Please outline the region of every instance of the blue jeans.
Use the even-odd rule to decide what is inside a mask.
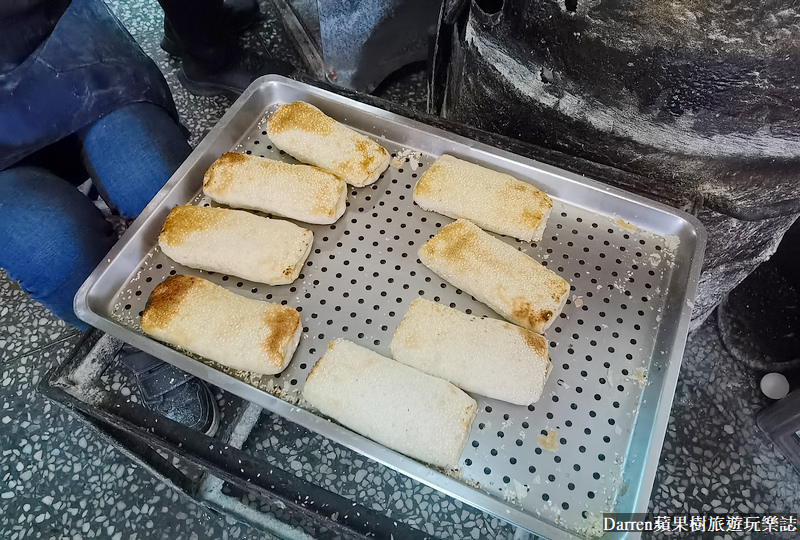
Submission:
[[[88,327],[73,314],[73,299],[78,288],[117,241],[109,224],[92,202],[67,181],[45,168],[25,163],[0,172],[0,267],[30,295],[60,318],[83,331]],[[96,187],[109,206],[128,219],[136,217],[188,155],[191,150],[180,127],[163,108],[149,103],[134,103],[107,115],[78,133],[82,146],[83,161]]]

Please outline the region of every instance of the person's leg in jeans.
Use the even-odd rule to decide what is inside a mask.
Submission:
[[[79,133],[84,149],[84,163],[101,195],[111,209],[116,209],[124,218],[135,218],[159,190],[191,152],[182,129],[163,108],[149,103],[135,103],[120,109],[102,118]]]
[[[61,319],[82,330],[86,330],[88,326],[77,318],[73,310],[73,298],[79,287],[117,240],[110,226],[96,207],[72,185],[52,173],[38,167],[22,166],[0,171],[0,239],[0,267],[4,268],[11,279],[18,281],[21,287]]]
[[[191,152],[182,129],[163,108],[147,103],[137,103],[122,108],[104,117],[78,134],[83,143],[84,163],[101,195],[108,205],[126,218],[135,218],[144,208]],[[212,435],[218,427],[219,413],[211,392],[204,383],[189,374],[127,345],[122,351],[118,359],[135,374],[146,405],[167,417]]]
[[[72,301],[78,288],[116,242],[111,226],[92,202],[67,181],[44,168],[27,164],[0,171],[0,261],[0,267],[26,291],[61,319],[82,330],[88,327],[73,314]],[[81,133],[87,160],[96,184],[110,206],[116,207],[124,217],[135,218],[191,151],[183,132],[165,110],[152,104],[133,104],[104,117]]]
[[[76,316],[73,310],[73,298],[79,287],[118,239],[109,224],[94,204],[67,181],[44,169],[31,166],[18,166],[0,172],[0,252],[0,267],[35,299],[63,320],[84,331],[89,327]],[[166,416],[198,430],[211,434],[217,430],[219,414],[212,395],[203,383],[187,374],[139,351],[125,349],[122,362],[134,372],[140,385],[145,403]]]

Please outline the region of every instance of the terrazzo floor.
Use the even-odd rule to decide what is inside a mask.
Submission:
[[[0,537],[14,540],[32,538],[156,538],[187,539],[266,538],[264,532],[208,509],[158,481],[84,423],[45,400],[35,389],[46,371],[67,356],[81,335],[50,315],[0,272]],[[651,510],[677,512],[797,512],[800,507],[800,476],[755,427],[755,415],[770,402],[759,390],[757,375],[736,363],[723,349],[714,316],[689,338],[650,505]],[[504,522],[474,510],[273,415],[264,413],[245,444],[245,450],[349,497],[442,538],[526,538]],[[172,89],[181,118],[192,133],[191,144],[196,145],[230,105],[225,98],[202,98],[186,93],[175,78],[176,63],[159,48],[162,14],[155,0],[129,2],[114,0],[107,3],[162,70]],[[262,2],[265,19],[249,35],[250,44],[273,56],[300,64],[271,4]],[[408,73],[380,89],[381,95],[422,109],[424,103],[424,75],[418,71]],[[318,452],[313,461],[296,450],[313,439]],[[760,533],[753,538],[792,537]],[[126,386],[115,374],[113,383]]]

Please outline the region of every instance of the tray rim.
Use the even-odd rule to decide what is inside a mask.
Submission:
[[[265,408],[384,465],[480,510],[549,538],[584,538],[579,535],[551,524],[479,490],[474,489],[412,459],[387,448],[341,426],[212,368],[161,343],[132,331],[114,320],[94,311],[90,304],[90,297],[95,287],[111,269],[120,254],[129,243],[135,240],[138,232],[213,144],[227,132],[229,125],[254,95],[270,86],[282,86],[347,107],[357,109],[403,127],[418,129],[456,146],[466,146],[470,151],[502,158],[504,165],[516,165],[537,170],[601,192],[630,204],[664,214],[683,222],[684,233],[695,241],[686,275],[684,302],[669,342],[665,343],[669,358],[654,416],[658,421],[649,433],[648,452],[643,465],[641,482],[636,487],[634,512],[646,512],[661,452],[652,452],[652,445],[663,445],[683,355],[692,311],[690,302],[696,295],[707,237],[704,226],[695,216],[646,197],[504,150],[488,145],[309,84],[270,74],[254,81],[214,126],[161,189],[81,286],[75,296],[74,307],[79,318],[101,330],[126,341],[188,372]],[[603,535],[604,538],[639,537],[635,534]],[[141,256],[127,276],[135,272],[141,262]],[[249,126],[256,124],[261,118],[254,118]],[[657,334],[656,343],[661,343]]]

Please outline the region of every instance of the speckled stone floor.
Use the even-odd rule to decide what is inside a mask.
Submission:
[[[42,538],[185,539],[266,538],[264,532],[209,510],[163,484],[98,435],[92,428],[50,403],[35,391],[45,371],[66,357],[81,335],[53,317],[0,272],[0,531],[0,537],[12,539]],[[714,512],[796,512],[800,506],[800,476],[755,427],[755,414],[770,402],[759,392],[757,375],[736,363],[723,349],[713,316],[689,339],[650,505],[653,511]],[[275,416],[264,413],[243,448],[296,474],[443,538],[526,538],[507,524],[464,505]],[[177,63],[159,48],[162,14],[155,0],[130,1],[109,0],[109,5],[162,70],[173,91],[181,118],[192,133],[191,144],[196,145],[230,105],[225,98],[200,98],[187,93],[176,80]],[[248,36],[251,44],[276,57],[301,64],[270,3],[262,2],[265,20]],[[417,70],[379,89],[382,96],[420,108],[424,105],[424,75]],[[121,390],[127,388],[117,374],[110,383]],[[316,448],[314,453],[296,450],[308,446]],[[251,507],[259,508],[259,501],[250,500]]]

